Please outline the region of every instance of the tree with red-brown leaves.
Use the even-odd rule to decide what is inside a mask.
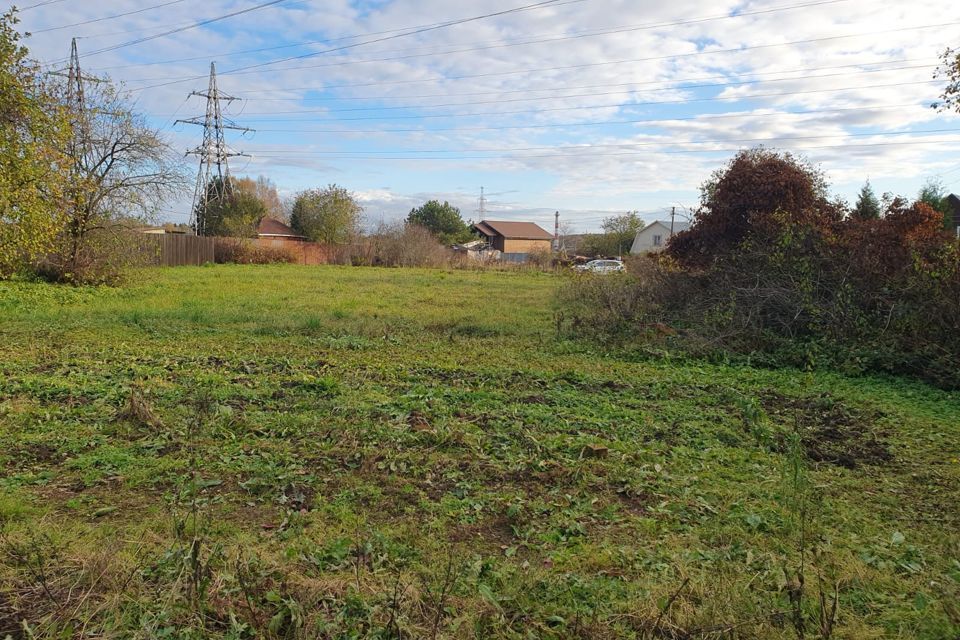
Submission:
[[[873,219],[847,218],[838,228],[839,257],[847,264],[856,266],[855,273],[863,288],[880,290],[888,279],[911,270],[915,261],[937,251],[949,238],[943,227],[943,215],[924,202],[918,201],[910,203],[904,198],[896,197],[886,208],[881,218]]]
[[[668,246],[668,252],[684,266],[694,268],[705,268],[719,259],[734,252],[743,241],[752,236],[770,237],[778,232],[785,213],[793,223],[808,224],[824,229],[842,218],[841,208],[828,200],[826,183],[822,173],[806,161],[788,153],[762,148],[756,148],[739,152],[724,168],[715,172],[701,188],[701,204],[691,228],[674,236]]]

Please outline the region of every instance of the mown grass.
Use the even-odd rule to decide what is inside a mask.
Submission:
[[[145,270],[123,289],[72,289],[25,282],[0,285],[0,637],[312,637],[559,638],[710,637],[795,638],[801,625],[807,637],[942,639],[960,635],[960,397],[908,381],[658,360],[640,361],[556,338],[553,304],[560,276],[531,273],[281,266]]]

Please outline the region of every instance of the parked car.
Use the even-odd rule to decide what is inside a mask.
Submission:
[[[623,272],[626,270],[624,264],[621,260],[601,259],[593,260],[581,265],[577,265],[573,268],[578,272],[589,273],[605,274]]]

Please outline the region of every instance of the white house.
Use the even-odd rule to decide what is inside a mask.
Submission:
[[[629,253],[636,254],[662,251],[665,247],[671,236],[671,223],[668,221],[656,221],[646,225],[637,233]],[[689,228],[689,223],[676,221],[673,224],[673,235]]]

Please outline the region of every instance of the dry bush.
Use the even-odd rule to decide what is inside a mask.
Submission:
[[[396,223],[380,225],[375,233],[369,236],[367,244],[368,250],[361,264],[396,267],[448,267],[451,263],[452,251],[439,243],[434,235],[425,228],[415,224]]]
[[[87,231],[81,245],[75,247],[68,235],[59,238],[54,250],[34,266],[34,273],[42,279],[52,282],[80,285],[117,285],[122,283],[125,275],[129,269],[154,264],[158,256],[156,248],[148,239],[124,226]]]
[[[623,278],[599,277],[576,278],[562,293],[563,317],[559,329],[571,336],[626,343],[666,338],[681,350],[699,356],[742,356],[757,364],[837,367],[851,372],[876,371],[915,375],[947,388],[960,388],[960,249],[957,244],[930,241],[925,227],[939,223],[921,210],[909,214],[917,224],[907,225],[896,215],[875,222],[869,235],[879,246],[864,241],[862,223],[839,225],[829,233],[806,225],[785,223],[779,233],[762,241],[751,237],[709,269],[680,269],[668,256],[630,263],[630,275]]]
[[[527,265],[536,269],[542,270],[554,267],[553,266],[554,262],[553,252],[548,249],[539,249],[531,252],[528,255]]]
[[[275,247],[262,247],[249,240],[240,238],[216,238],[214,250],[214,261],[219,264],[231,263],[236,264],[258,264],[291,263],[297,262],[297,258],[292,252],[285,248]]]

